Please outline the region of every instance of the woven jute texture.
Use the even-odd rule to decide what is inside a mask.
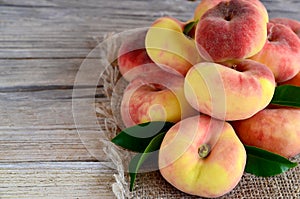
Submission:
[[[106,68],[106,69],[102,76],[101,82],[107,96],[107,100],[96,104],[96,110],[99,121],[105,125],[100,125],[106,137],[101,141],[105,144],[104,150],[107,155],[114,164],[116,169],[116,173],[114,176],[116,181],[112,185],[112,189],[117,198],[147,198],[151,199],[156,198],[200,198],[198,197],[189,195],[179,191],[164,180],[158,170],[138,174],[136,180],[134,191],[130,193],[129,188],[130,179],[127,170],[127,166],[133,154],[113,144],[110,140],[123,128],[119,112],[120,102],[122,98],[122,94],[126,86],[126,81],[121,81],[116,61]],[[289,198],[300,198],[300,166],[297,167],[274,177],[258,177],[245,173],[237,186],[230,192],[220,198],[225,199],[248,198],[246,199],[269,198],[280,198],[284,199]],[[111,43],[110,48],[109,57],[113,57],[116,56],[121,40]],[[300,163],[300,157],[298,156],[291,160]],[[212,181],[217,179],[211,179]]]

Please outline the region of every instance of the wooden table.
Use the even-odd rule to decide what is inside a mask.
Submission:
[[[58,0],[0,0],[0,7],[0,168],[0,198],[114,198],[111,188],[116,171],[112,168],[112,164],[102,151],[101,144],[98,149],[100,155],[96,158],[86,149],[78,135],[72,112],[72,94],[75,77],[82,62],[93,48],[102,41],[105,34],[141,27],[149,26],[159,16],[169,15],[185,21],[192,17],[194,9],[198,2],[182,0],[169,0],[165,1],[155,0],[147,1],[125,0],[90,0],[80,1]],[[279,16],[290,17],[300,20],[300,1],[265,0],[264,3],[268,9],[271,17]],[[96,100],[102,100],[103,95],[99,95]],[[89,98],[95,96],[81,96],[82,99]],[[82,128],[88,132],[92,130],[84,127]]]

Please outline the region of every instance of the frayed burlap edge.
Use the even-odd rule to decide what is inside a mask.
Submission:
[[[177,190],[164,180],[158,171],[138,174],[137,177],[135,187],[135,191],[131,192],[129,190],[129,177],[126,166],[132,157],[132,153],[122,149],[109,141],[123,128],[118,111],[123,91],[126,86],[126,82],[120,83],[120,75],[117,67],[115,63],[111,63],[113,64],[104,71],[102,82],[104,91],[107,97],[107,100],[102,102],[96,103],[96,110],[99,121],[102,124],[101,127],[106,136],[102,141],[105,146],[103,149],[107,156],[115,165],[117,172],[114,176],[116,181],[112,185],[112,189],[115,195],[118,199],[131,198],[199,198],[199,197],[188,195]],[[231,192],[219,198],[225,199],[248,198],[246,199],[269,198],[300,198],[300,168],[298,165],[297,167],[275,177],[258,177],[245,173],[237,186]],[[116,42],[114,46],[110,46],[111,52],[111,56],[115,56],[121,42]],[[294,161],[300,163],[300,157],[298,156],[291,161]]]

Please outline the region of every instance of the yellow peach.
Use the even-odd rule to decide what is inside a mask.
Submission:
[[[162,142],[159,153],[159,168],[162,175],[168,182],[178,189],[186,193],[203,197],[218,197],[224,195],[233,189],[239,182],[243,174],[246,161],[246,153],[244,147],[236,135],[233,129],[229,123],[211,118],[205,115],[201,115],[184,119],[171,128],[167,133]]]
[[[271,100],[273,96],[275,88],[275,81],[272,72],[264,65],[251,60],[245,60],[232,66],[232,68],[217,63],[205,62],[195,65],[186,75],[184,89],[187,100],[195,109],[203,113],[219,119],[230,121],[233,120],[239,120],[249,118],[267,106]]]
[[[145,44],[147,52],[149,56],[156,64],[160,66],[164,69],[171,72],[180,74],[185,75],[186,73],[194,64],[199,63],[202,59],[199,54],[196,47],[195,43],[193,39],[186,36],[183,32],[185,24],[173,18],[169,17],[163,17],[156,20],[149,29],[147,33],[146,38]]]

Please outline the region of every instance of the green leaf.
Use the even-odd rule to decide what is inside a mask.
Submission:
[[[197,21],[192,21],[185,25],[183,32],[184,34],[188,36],[190,32],[193,28],[194,28],[195,24],[196,26],[199,20],[195,20]]]
[[[130,191],[134,190],[133,189],[136,177],[137,174],[139,169],[145,160],[150,156],[151,152],[153,152],[159,150],[161,144],[164,137],[166,133],[164,132],[163,132],[154,137],[146,148],[143,153],[140,153],[133,157],[131,161],[130,162],[129,166],[130,182]]]
[[[127,128],[122,131],[115,137],[111,140],[114,143],[126,149],[136,152],[143,153],[146,148],[154,137],[159,134],[159,133],[168,131],[174,124],[175,123],[160,121],[152,121],[154,122],[149,122],[140,124]]]
[[[277,154],[272,153],[256,147],[249,146],[245,146],[245,147],[247,154],[247,159],[245,171],[248,173],[254,174],[254,175],[263,177],[274,176],[284,172],[291,168],[295,167],[299,164],[290,161],[284,157],[281,156]]]
[[[276,87],[274,95],[271,101],[271,104],[278,105],[287,106],[296,107],[300,108],[300,87],[291,85],[281,85],[283,86],[278,86]]]

